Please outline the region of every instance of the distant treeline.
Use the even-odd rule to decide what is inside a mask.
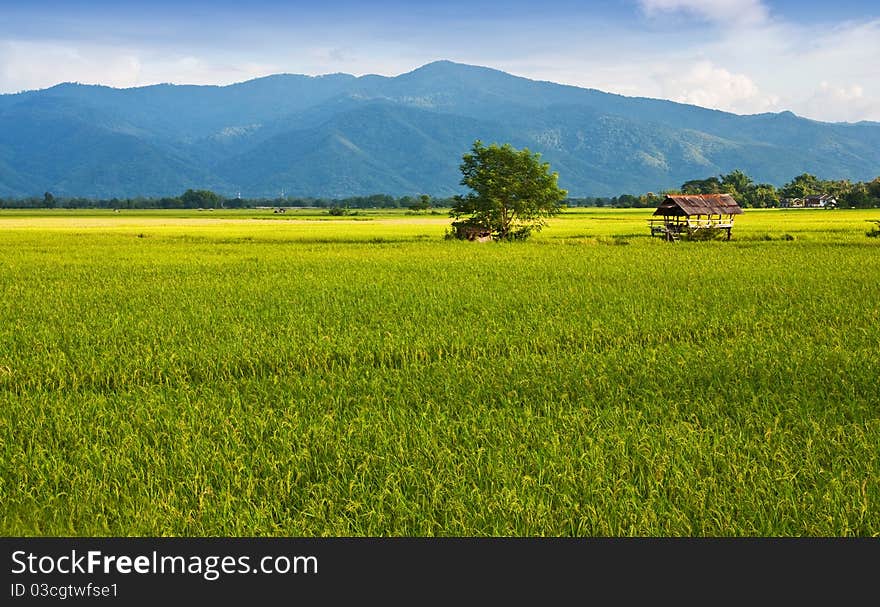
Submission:
[[[852,182],[848,180],[822,180],[808,173],[801,174],[779,188],[771,184],[755,182],[742,171],[736,170],[728,174],[687,181],[679,189],[645,193],[640,195],[624,194],[613,197],[571,197],[564,202],[569,207],[655,208],[667,194],[700,194],[729,193],[745,208],[771,208],[780,206],[782,201],[826,194],[834,197],[840,207],[865,208],[880,207],[880,176],[869,182]],[[208,190],[190,190],[179,196],[155,198],[144,197],[99,199],[55,196],[47,191],[42,197],[16,198],[0,198],[0,208],[95,208],[118,209],[171,209],[285,207],[307,207],[333,209],[405,208],[414,211],[451,207],[455,197],[438,198],[426,195],[394,197],[386,194],[378,194],[337,199],[312,197],[246,198],[228,198]]]
[[[600,206],[630,208],[637,207],[656,208],[667,194],[707,194],[730,193],[741,206],[748,208],[778,208],[784,200],[802,199],[812,195],[829,195],[835,198],[839,206],[850,208],[872,208],[880,206],[880,176],[869,182],[852,182],[848,180],[822,180],[808,173],[801,174],[779,188],[771,184],[756,183],[742,171],[736,170],[728,174],[684,182],[679,189],[638,195],[626,194],[609,198],[575,198],[568,201],[569,206]]]
[[[351,209],[386,208],[406,208],[417,211],[451,206],[452,198],[437,198],[426,195],[394,197],[384,194],[350,197],[338,199],[307,197],[253,198],[228,198],[208,190],[190,190],[179,196],[155,198],[143,197],[99,199],[55,196],[49,191],[42,196],[11,199],[0,198],[0,208],[91,208],[114,209],[175,209],[226,208],[230,209],[243,208],[270,207],[282,208],[289,207],[303,207]]]

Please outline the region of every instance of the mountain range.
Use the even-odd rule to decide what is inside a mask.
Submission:
[[[880,174],[880,122],[826,123],[799,117],[790,112],[740,115],[662,100],[622,96],[596,90],[527,79],[489,68],[439,61],[395,77],[336,74],[321,76],[275,75],[226,86],[159,85],[122,89],[66,82],[47,89],[0,95],[0,197],[19,197],[52,192],[55,196],[116,197],[177,195],[190,188],[246,197],[307,196],[337,198],[378,193],[450,195],[462,191],[458,165],[474,141],[507,143],[542,154],[571,196],[605,196],[663,190],[696,179],[740,169],[757,181],[780,185],[805,171],[827,179],[869,180]]]

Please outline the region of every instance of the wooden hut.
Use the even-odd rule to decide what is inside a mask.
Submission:
[[[481,242],[486,242],[492,240],[491,232],[488,228],[471,218],[453,222],[451,236],[457,239]]]
[[[734,216],[744,212],[730,194],[700,194],[698,195],[668,195],[657,208],[649,222],[652,236],[662,237],[669,241],[676,241],[684,235],[691,237],[698,235],[712,235],[704,230],[726,232],[726,240],[730,239]]]

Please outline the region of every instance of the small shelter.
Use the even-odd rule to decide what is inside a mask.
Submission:
[[[669,241],[676,241],[684,235],[691,237],[704,234],[708,236],[718,231],[726,231],[726,240],[730,239],[734,216],[744,212],[730,194],[698,194],[696,195],[667,195],[657,208],[649,222],[652,236],[662,237]]]
[[[491,230],[481,222],[471,218],[464,219],[452,222],[452,230],[447,237],[463,240],[482,242],[487,242],[492,240]]]

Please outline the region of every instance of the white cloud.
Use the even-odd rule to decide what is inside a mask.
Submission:
[[[849,102],[850,101],[860,100],[864,98],[864,91],[861,85],[855,84],[848,87],[836,87],[831,85],[826,81],[822,81],[820,85],[818,93],[826,97],[839,101]]]
[[[273,64],[248,61],[225,62],[221,59],[210,60],[191,54],[182,55],[108,45],[59,43],[50,41],[7,41],[0,41],[0,92],[12,92],[49,87],[62,82],[75,82],[123,88],[169,82],[185,84],[228,84],[283,71]]]
[[[44,38],[0,39],[0,93],[47,87],[66,80],[123,87],[160,83],[226,84],[274,73],[325,74],[335,72],[396,75],[438,58],[499,68],[518,75],[630,95],[663,98],[739,113],[789,110],[817,120],[880,120],[880,80],[876,75],[880,46],[880,20],[815,24],[795,23],[767,10],[768,5],[757,0],[637,0],[649,18],[622,23],[596,21],[592,16],[541,16],[524,25],[518,21],[474,20],[456,28],[434,28],[424,20],[327,28],[296,26],[289,31],[268,33],[265,26],[232,30],[230,37],[199,39],[198,44],[169,35],[79,39],[46,33]],[[707,22],[696,27],[680,20],[696,17]]]
[[[640,4],[645,13],[650,16],[666,13],[683,13],[713,22],[746,24],[764,22],[768,17],[768,10],[760,0],[640,0]]]
[[[713,44],[703,47],[700,52],[716,64],[746,75],[771,97],[778,98],[774,110],[791,110],[800,115],[828,121],[880,120],[880,81],[877,77],[877,59],[880,55],[880,20],[865,22],[845,22],[830,26],[826,24],[806,25],[779,22],[752,28],[747,31],[725,33]]]
[[[276,66],[264,63],[247,61],[225,62],[220,59],[211,61],[197,55],[185,55],[183,56],[165,56],[153,58],[143,70],[138,85],[153,84],[163,82],[170,82],[178,84],[215,85],[231,84],[283,71]]]
[[[776,96],[764,94],[751,78],[741,73],[734,73],[715,65],[711,61],[702,60],[683,70],[668,71],[655,75],[661,87],[661,96],[674,101],[739,113],[758,113],[774,109],[779,100]]]
[[[138,82],[142,68],[141,62],[137,56],[122,50],[112,50],[83,45],[72,46],[38,42],[0,41],[0,90],[8,92],[48,87],[65,81],[71,82],[98,83],[121,87],[132,86]]]
[[[581,39],[563,52],[548,54],[539,61],[532,59],[528,72],[518,72],[531,77],[540,77],[542,72],[551,74],[556,81],[628,95],[664,98],[740,113],[792,110],[799,115],[826,121],[880,120],[880,81],[877,77],[877,61],[880,56],[880,21],[802,24],[773,19],[740,28],[720,27],[693,28],[685,35],[670,34],[668,28],[639,30],[637,36],[614,30],[586,41]]]
[[[809,97],[802,102],[802,111],[809,116],[823,116],[824,120],[841,121],[856,121],[862,119],[880,119],[880,100],[866,97],[864,87],[857,83],[840,85],[822,81]]]

